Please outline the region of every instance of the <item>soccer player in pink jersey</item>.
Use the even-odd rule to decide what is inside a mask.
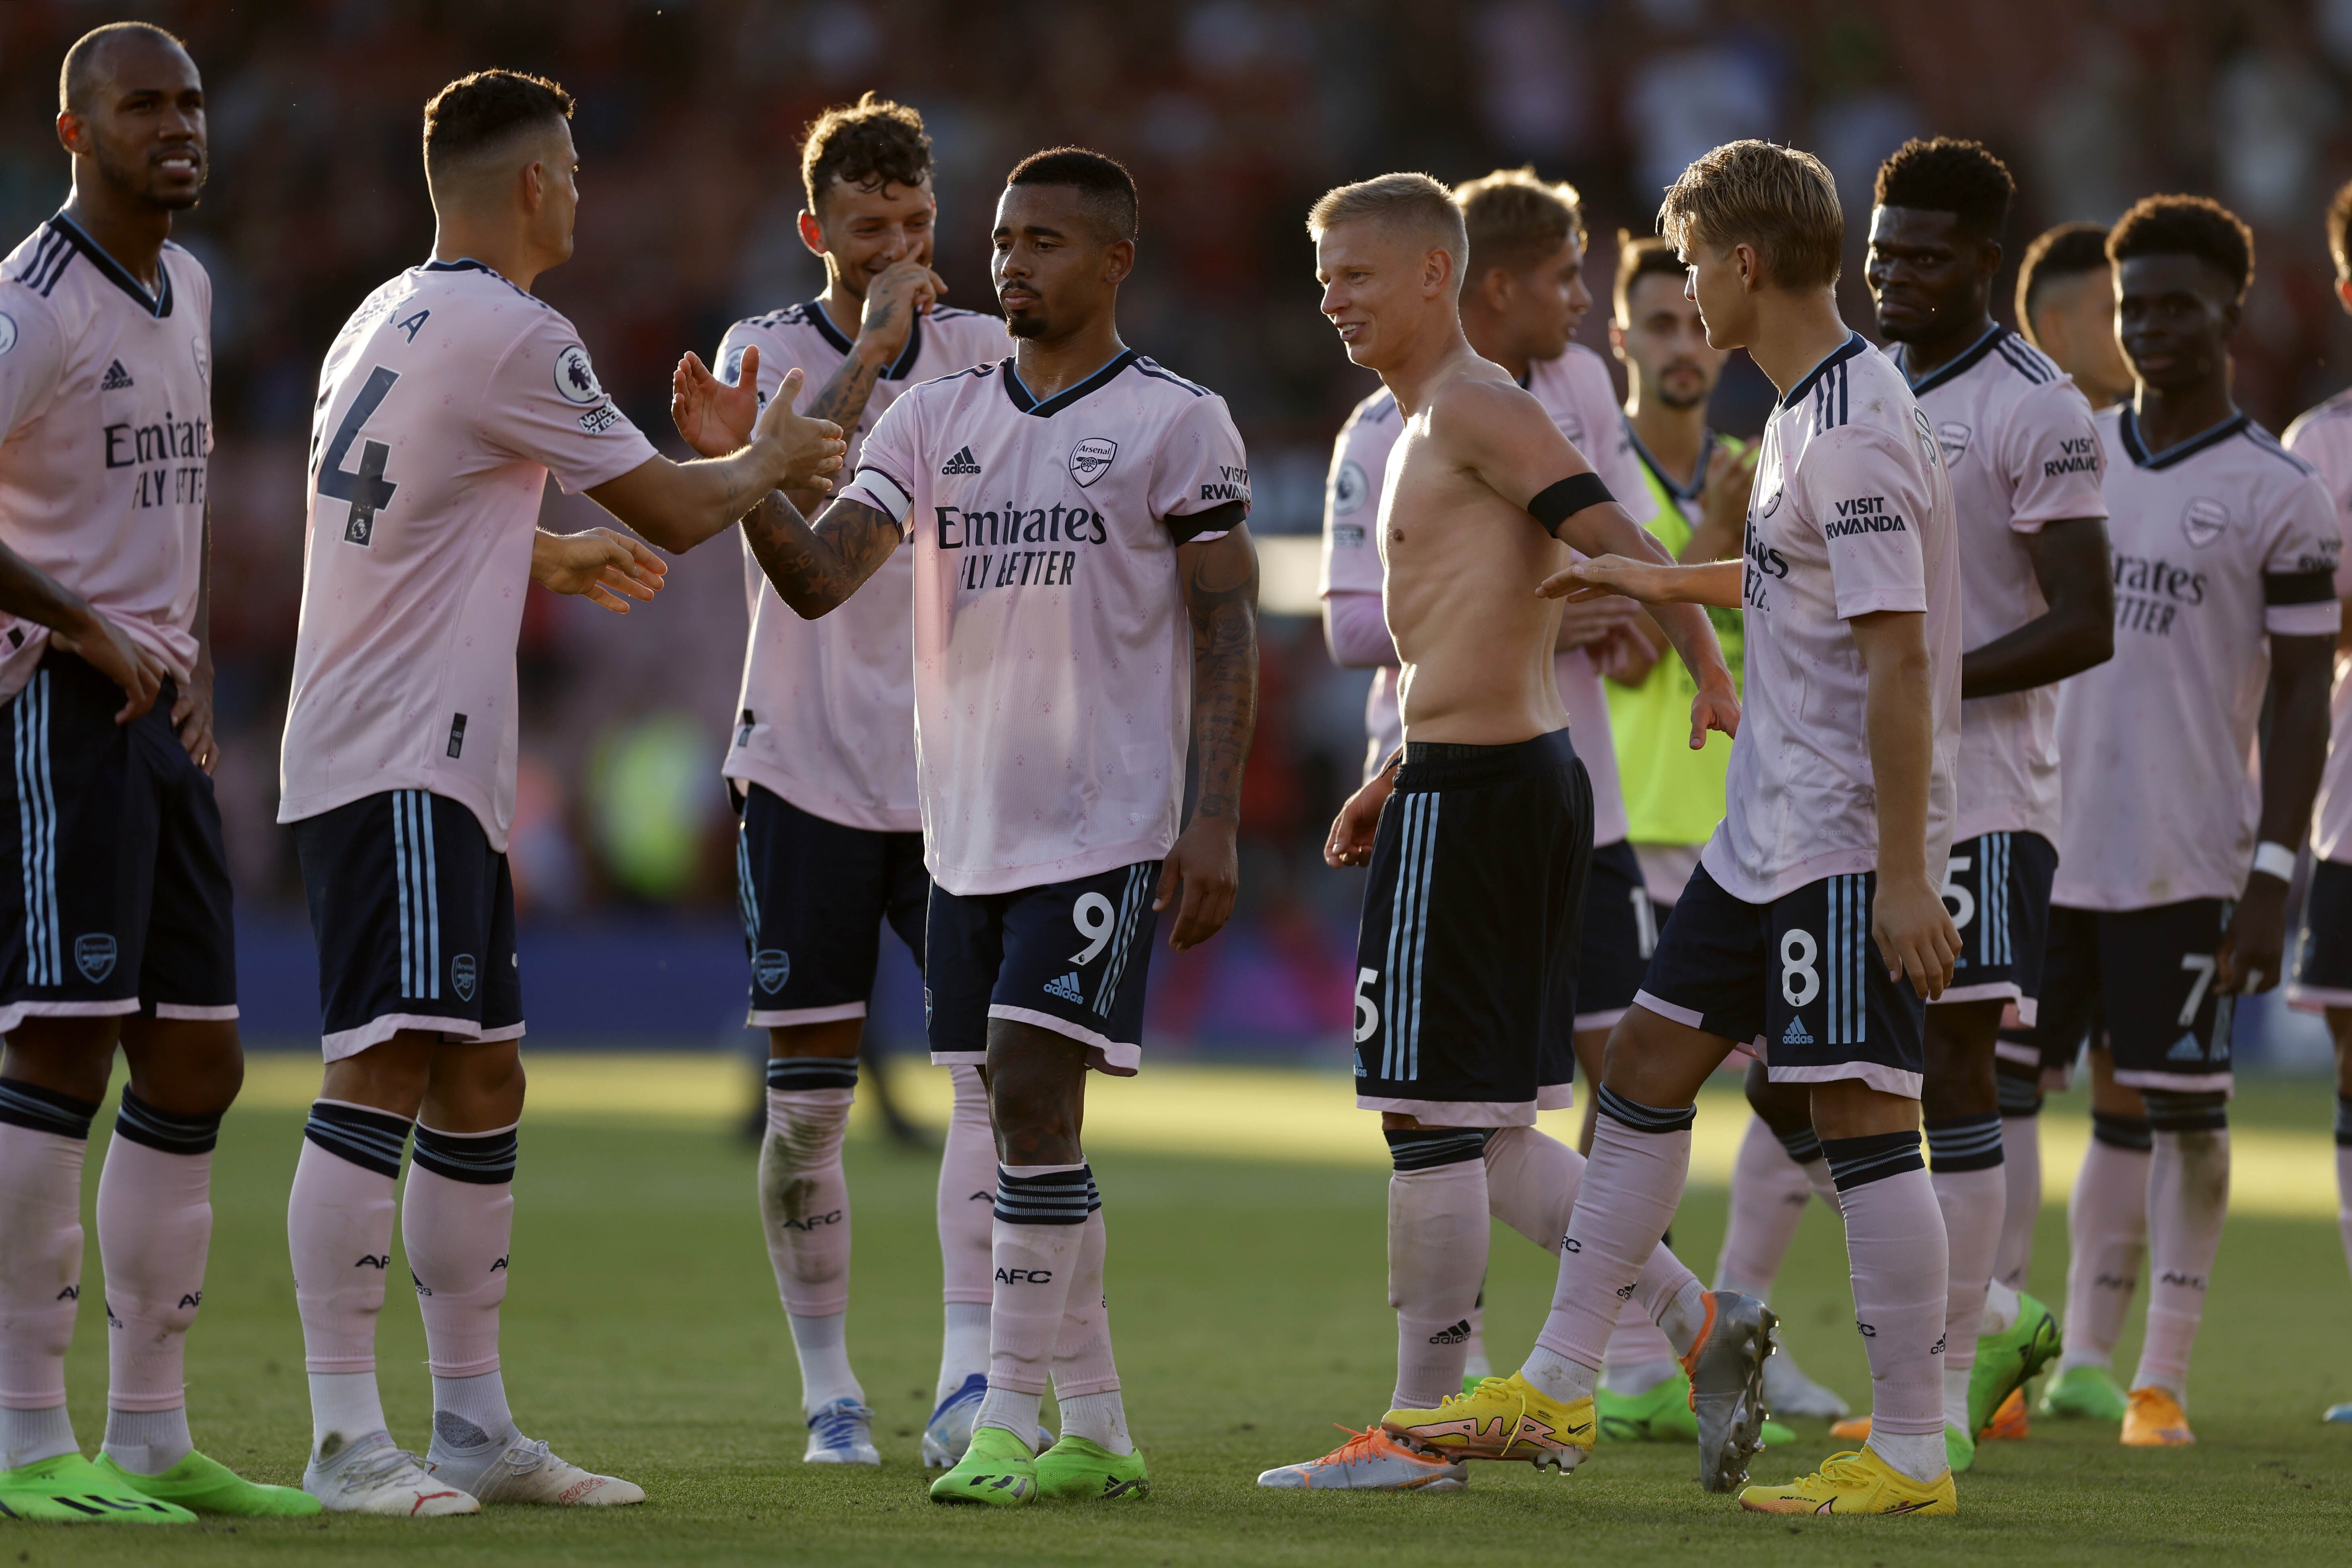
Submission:
[[[2336,1141],[2340,1223],[2348,1259],[2352,1259],[2352,682],[2339,671],[2332,692],[2329,753],[2314,811],[2312,848],[2315,862],[2305,909],[2300,951],[2288,995],[2297,1007],[2323,1010],[2336,1047]],[[2300,416],[2286,431],[2284,446],[2316,468],[2336,504],[2339,527],[2352,521],[2352,391],[2336,395]],[[2336,291],[2340,303],[2352,311],[2352,183],[2336,191],[2326,216],[2326,238],[2336,269]],[[2352,599],[2352,564],[2339,563],[2334,586],[2339,603]],[[2352,1423],[2352,1402],[2329,1407],[2324,1419],[2332,1424]]]
[[[750,1024],[769,1030],[768,1121],[757,1184],[768,1246],[802,1372],[808,1462],[877,1464],[871,1419],[845,1344],[852,1224],[840,1153],[885,921],[920,963],[929,882],[924,868],[915,759],[911,553],[892,555],[873,586],[825,618],[809,622],[789,610],[747,550],[745,568],[751,624],[735,730],[723,770],[742,813],[737,861],[751,982]],[[936,217],[929,140],[915,110],[867,96],[819,116],[803,139],[802,239],[826,265],[827,287],[816,300],[736,323],[724,337],[718,358],[727,383],[740,385],[747,369],[761,401],[796,369],[813,387],[803,412],[849,431],[848,464],[888,406],[915,384],[1003,357],[1013,347],[1000,318],[940,304],[944,286],[931,268]],[[978,1068],[959,1066],[936,1202],[945,1280],[945,1330],[935,1409],[921,1443],[926,1465],[944,1468],[961,1458],[986,1384],[994,1153]],[[726,400],[740,426],[724,424],[698,363],[677,376],[682,435],[707,457],[738,448],[757,409],[749,397]],[[795,503],[813,515],[822,497],[803,491]]]
[[[205,100],[198,70],[175,37],[142,23],[99,27],[71,47],[60,69],[58,137],[72,162],[71,197],[0,264],[0,684],[15,763],[0,781],[23,873],[0,881],[0,1517],[152,1524],[206,1513],[268,1516],[318,1511],[298,1490],[250,1484],[194,1448],[185,1406],[184,1349],[202,1296],[211,1224],[208,1181],[221,1120],[241,1085],[229,882],[214,791],[205,486],[211,441],[211,280],[192,255],[169,240],[174,215],[196,205],[208,170]],[[82,1458],[67,1414],[64,1363],[82,1287],[81,1181],[87,1141],[119,1046],[130,1073],[99,1184],[98,1233],[105,1270],[110,1373],[103,1453]]]
[[[2342,538],[2333,501],[2312,468],[2236,409],[2231,395],[2228,348],[2253,269],[2252,235],[2231,213],[2203,197],[2153,196],[2131,208],[2110,233],[2118,337],[2138,383],[2132,401],[2098,415],[2114,556],[2116,658],[2070,680],[2060,697],[2058,739],[2065,781],[2060,856],[2035,1041],[2044,1068],[2069,1063],[2090,1040],[2095,1137],[2072,1197],[2065,1351],[2043,1408],[2061,1414],[2122,1415],[2126,1445],[2176,1446],[2194,1441],[2186,1413],[2189,1363],[2228,1205],[2231,1005],[2280,981],[2287,888],[2326,756],[2329,674],[2341,617],[2334,584]],[[2109,1370],[2145,1225],[2151,1279],[2146,1339],[2126,1400],[2117,1400]]]
[[[1743,603],[1747,715],[1732,752],[1726,817],[1663,931],[1639,1000],[1612,1038],[1592,1159],[1570,1226],[1552,1314],[1523,1376],[1553,1400],[1589,1393],[1621,1289],[1633,1283],[1683,1190],[1696,1089],[1729,1052],[1744,1044],[1764,1058],[1774,1084],[1803,1084],[1845,1219],[1857,1316],[1873,1367],[1874,1427],[1866,1447],[1787,1487],[1748,1487],[1742,1506],[1767,1511],[1949,1514],[1958,1507],[1943,1436],[1942,1376],[1948,1276],[1945,1226],[1918,1148],[1926,1006],[1950,984],[1960,940],[1937,892],[1958,814],[1954,779],[1959,739],[1961,605],[1954,502],[1941,449],[1897,367],[1843,324],[1833,295],[1844,225],[1829,173],[1809,155],[1754,141],[1722,145],[1691,165],[1666,196],[1661,225],[1685,261],[1711,343],[1745,347],[1783,394],[1761,440],[1743,562],[1661,568],[1612,561],[1580,563],[1548,587],[1629,592],[1649,602]]]
[[[480,1501],[597,1505],[642,1501],[637,1486],[579,1468],[518,1432],[499,1371],[499,1310],[508,1284],[524,1026],[506,843],[514,811],[518,737],[514,652],[529,582],[620,609],[657,589],[663,568],[651,551],[606,529],[558,537],[536,530],[549,472],[658,544],[679,551],[729,528],[755,498],[779,483],[821,488],[844,450],[836,426],[792,414],[793,374],[740,452],[681,466],[659,456],[605,394],[572,324],[529,291],[540,275],[570,257],[577,200],[569,94],[541,79],[492,70],[453,81],[425,107],[424,156],[438,223],[432,258],[374,289],[339,333],[323,364],[314,421],[302,607],[281,764],[280,820],[292,824],[320,957],[326,1078],[310,1119],[289,1205],[289,1230],[315,1422],[305,1487],[330,1510],[415,1516],[475,1510]],[[398,1210],[429,1347],[436,1415],[425,1460],[393,1442],[376,1389],[373,1328],[383,1301],[399,1163],[413,1128],[416,1152]]]
[[[810,618],[840,612],[910,542],[918,782],[930,892],[924,959],[933,1061],[984,1069],[997,1145],[990,1373],[965,1454],[930,1489],[938,1501],[1015,1506],[1039,1497],[1137,1499],[1149,1491],[1148,1468],[1129,1431],[1108,1327],[1101,1204],[1079,1138],[1088,1069],[1129,1076],[1140,1068],[1144,987],[1155,911],[1177,904],[1172,945],[1193,947],[1223,926],[1236,892],[1236,796],[1256,710],[1255,558],[1246,532],[1247,460],[1223,399],[1121,344],[1115,321],[1118,289],[1134,266],[1138,207],[1132,178],[1116,161],[1080,148],[1034,153],[1013,170],[996,212],[992,275],[1015,353],[909,389],[866,436],[853,479],[810,528],[784,495],[770,495],[743,524],[756,556],[788,607]],[[1065,1426],[1060,1441],[1035,1453],[1040,1400],[1050,1374]],[[1200,775],[1192,818],[1179,833],[1190,728]]]
[[[2111,267],[2105,253],[2108,228],[2096,223],[2076,222],[2057,226],[2036,237],[2021,258],[2014,305],[2021,333],[2070,376],[2096,411],[2131,396],[2135,384],[2115,334]]]

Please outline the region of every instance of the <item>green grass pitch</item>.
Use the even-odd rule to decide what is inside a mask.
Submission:
[[[2232,1219],[2200,1349],[2192,1410],[2202,1443],[2189,1451],[2126,1452],[2111,1430],[2042,1425],[2028,1444],[1992,1444],[1961,1487],[1958,1519],[1808,1521],[1751,1516],[1696,1489],[1692,1455],[1678,1447],[1606,1447],[1573,1477],[1480,1465],[1467,1492],[1444,1496],[1275,1494],[1253,1486],[1259,1469],[1324,1451],[1332,1422],[1376,1420],[1391,1390],[1393,1325],[1384,1297],[1383,1177],[1376,1171],[1105,1153],[1096,1161],[1111,1227],[1110,1298],[1133,1428],[1150,1457],[1156,1492],[1142,1503],[998,1512],[930,1505],[915,1447],[935,1376],[938,1316],[931,1163],[854,1141],[850,1169],[857,1227],[851,1343],[887,1461],[877,1471],[803,1468],[796,1373],[753,1213],[751,1152],[719,1131],[526,1121],[506,1342],[506,1376],[523,1427],[572,1458],[638,1479],[650,1503],[612,1511],[499,1510],[464,1520],[211,1523],[168,1531],[22,1526],[0,1533],[0,1568],[13,1563],[1019,1564],[1748,1564],[2352,1563],[2352,1428],[2322,1428],[2319,1410],[2352,1394],[2352,1294],[2335,1227],[2319,1221]],[[297,1482],[309,1425],[282,1217],[300,1119],[286,1110],[234,1114],[218,1156],[214,1260],[190,1358],[192,1415],[200,1446],[259,1479]],[[1779,1293],[1787,1342],[1814,1374],[1865,1405],[1867,1383],[1834,1225],[1818,1206],[1806,1219]],[[1488,1296],[1489,1345],[1507,1368],[1525,1351],[1549,1295],[1551,1259],[1498,1230]],[[430,1408],[420,1326],[406,1292],[395,1289],[382,1327],[382,1377],[395,1435],[421,1448]],[[70,1377],[77,1431],[94,1447],[103,1421],[104,1348],[94,1231]],[[2330,1100],[2316,1086],[2260,1088],[2241,1099],[2240,1123],[2324,1127]],[[1685,1258],[1708,1269],[1724,1224],[1722,1194],[1696,1190],[1675,1232]],[[2044,1210],[2035,1289],[2060,1300],[2063,1215]],[[1768,1451],[1756,1474],[1780,1480],[1832,1448],[1818,1424],[1796,1447]],[[2080,1095],[2052,1102],[2053,1116],[2081,1116]]]

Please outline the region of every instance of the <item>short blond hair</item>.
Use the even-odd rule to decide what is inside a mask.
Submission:
[[[1529,166],[1496,171],[1455,187],[1452,197],[1463,215],[1469,250],[1464,279],[1497,267],[1518,273],[1559,252],[1572,236],[1581,245],[1587,235],[1580,194],[1568,183],[1547,184]]]
[[[1311,207],[1307,225],[1310,237],[1318,239],[1326,232],[1345,223],[1370,220],[1391,229],[1426,238],[1433,247],[1445,249],[1453,260],[1457,276],[1464,273],[1469,245],[1462,213],[1446,184],[1423,173],[1395,173],[1329,190]]]
[[[1819,160],[1807,153],[1754,139],[1721,144],[1692,163],[1667,191],[1659,212],[1658,231],[1685,258],[1696,242],[1721,251],[1744,242],[1756,248],[1766,280],[1786,290],[1833,287],[1841,273],[1844,225],[1833,178]]]

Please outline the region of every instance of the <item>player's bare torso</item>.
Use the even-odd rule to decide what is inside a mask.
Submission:
[[[1567,552],[1518,505],[1495,491],[1449,447],[1449,435],[1477,414],[1469,405],[1485,401],[1491,387],[1526,397],[1500,367],[1466,353],[1458,358],[1410,416],[1391,454],[1379,521],[1385,616],[1402,665],[1399,700],[1408,740],[1479,744],[1511,744],[1567,725],[1552,673],[1560,605],[1536,595],[1537,584],[1566,564]]]

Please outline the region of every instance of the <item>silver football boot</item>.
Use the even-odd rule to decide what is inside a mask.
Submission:
[[[1692,1408],[1697,1419],[1700,1457],[1699,1482],[1705,1491],[1717,1493],[1734,1492],[1748,1481],[1748,1461],[1763,1447],[1763,1426],[1767,1415],[1763,1389],[1763,1367],[1774,1350],[1775,1314],[1759,1299],[1732,1292],[1710,1292],[1711,1321],[1691,1369]]]

